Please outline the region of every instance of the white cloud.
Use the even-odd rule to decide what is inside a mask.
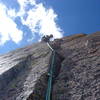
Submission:
[[[26,39],[30,41],[32,41],[34,38],[35,34],[38,34],[40,37],[44,35],[48,35],[53,34],[54,36],[54,38],[59,38],[63,36],[63,33],[59,26],[58,27],[56,20],[57,22],[57,17],[58,17],[57,15],[52,8],[48,8],[48,10],[42,3],[36,4],[36,0],[17,0],[20,6],[20,10],[17,12],[15,12],[15,9],[9,9],[5,6],[2,4],[0,4],[0,16],[1,14],[0,19],[0,45],[2,45],[8,41],[9,40],[11,40],[15,42],[15,43],[19,43],[23,38],[23,36],[24,36],[22,31],[18,29],[16,24],[13,20],[18,16],[21,18],[22,24],[27,26],[32,31],[33,37],[30,38],[32,39]],[[28,9],[30,4],[32,6],[31,9],[26,10],[27,7]],[[25,15],[27,15],[26,19],[25,17],[24,19]],[[28,34],[30,34],[29,32]]]
[[[36,5],[36,4],[35,0],[17,0],[20,6],[20,10],[17,14],[17,16],[19,16],[23,17],[26,12],[25,9],[28,5],[28,4],[35,5]]]
[[[8,41],[8,40],[12,40],[13,41],[16,43],[20,42],[22,40],[23,32],[17,29],[17,26],[15,22],[7,15],[7,11],[8,11],[6,7],[2,4],[0,4],[0,45],[2,45]]]
[[[12,18],[16,17],[16,14],[15,9],[11,9],[7,11],[7,15]]]
[[[36,33],[38,33],[40,36],[52,34],[54,35],[54,38],[59,38],[63,36],[63,33],[59,26],[58,26],[56,22],[57,18],[57,15],[52,8],[48,9],[44,7],[42,3],[36,4],[35,0],[18,0],[19,4],[20,4],[21,8],[18,14],[19,17],[20,15],[23,24],[28,26],[31,30],[33,34]],[[34,6],[33,8],[26,12],[25,9],[28,5],[29,4],[34,5]],[[23,18],[23,17],[27,12],[28,15],[26,19]]]

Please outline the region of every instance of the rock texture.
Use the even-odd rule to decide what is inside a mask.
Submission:
[[[0,100],[26,100],[26,99],[34,89],[35,88],[34,86],[39,78],[44,74],[46,74],[49,65],[49,61],[51,53],[49,49],[45,43],[38,43],[27,47],[19,49],[16,50],[7,54],[3,55],[0,56],[0,88]]]
[[[100,32],[99,32],[89,35],[80,34],[68,37],[63,38],[63,42],[61,44],[61,50],[59,51],[65,58],[62,63],[61,69],[59,74],[54,85],[53,84],[53,89],[52,94],[53,92],[52,100],[100,100]]]
[[[83,33],[65,37],[61,39],[57,39],[50,43],[60,56],[57,56],[56,61],[56,67],[57,69],[59,65],[59,69],[56,70],[56,76],[53,83],[52,94],[52,100],[100,100],[100,32],[97,32],[89,35],[83,34]],[[47,71],[49,70],[51,58],[51,52],[46,43],[42,43],[37,43],[24,48],[18,49],[14,51],[7,54],[3,55],[0,56],[0,100],[45,100],[46,91],[48,79]]]

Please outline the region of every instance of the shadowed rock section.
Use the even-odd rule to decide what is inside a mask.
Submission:
[[[24,60],[22,61],[17,64],[12,68],[8,70],[4,73],[0,75],[0,90],[3,90],[8,84],[9,82],[10,84],[10,80],[11,81],[18,76],[18,75],[21,71],[26,69],[27,71],[27,67],[31,65],[30,64],[31,57],[29,56],[24,59],[26,60],[22,59]]]
[[[57,39],[50,43],[54,49],[58,52],[58,54],[62,56],[64,59],[57,57],[56,68],[56,72],[57,74],[55,78],[53,83],[52,94],[52,100],[100,100],[100,32],[97,32],[89,35],[83,34],[78,34],[70,36],[65,37],[61,39]],[[51,52],[46,43],[37,43],[24,48],[18,49],[14,51],[7,54],[3,55],[0,56],[0,100],[45,100],[46,91],[48,78],[47,73],[49,69],[51,58]]]
[[[44,73],[46,74],[41,75],[41,76],[37,81],[35,85],[35,87],[33,91],[29,97],[28,96],[27,100],[34,100],[32,99],[37,100],[45,100],[46,96],[47,89],[48,79],[49,78],[48,73],[50,70],[51,65],[50,67],[52,60],[52,56],[54,55],[51,55],[49,63],[48,72]],[[61,65],[61,63],[64,59],[62,56],[57,53],[56,53],[54,66],[53,71],[53,76],[52,87],[55,82],[55,80],[58,75],[60,71]],[[52,93],[51,94],[52,96]]]

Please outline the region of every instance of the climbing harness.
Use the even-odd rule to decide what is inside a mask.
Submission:
[[[51,60],[50,70],[48,74],[49,78],[48,79],[48,84],[46,94],[46,100],[51,100],[52,86],[53,78],[54,74],[53,71],[54,73],[55,62],[55,58],[56,54],[55,50],[51,47],[49,43],[47,42],[48,47],[52,50],[52,62]]]

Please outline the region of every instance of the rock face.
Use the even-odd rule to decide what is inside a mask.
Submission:
[[[48,68],[49,62],[50,57],[51,53],[49,49],[45,43],[38,43],[27,47],[23,48],[17,50],[4,55],[1,55],[0,58],[0,76],[0,100],[26,100],[26,99],[34,89],[34,86],[39,78],[45,73],[46,73]]]
[[[78,34],[62,38],[63,39],[57,39],[50,43],[52,46],[57,52],[59,56],[56,57],[56,68],[60,67],[58,68],[60,69],[56,69],[56,76],[54,79],[52,86],[52,100],[100,100],[100,32],[97,32],[89,35],[83,34]],[[47,74],[50,67],[50,63],[52,58],[52,54],[51,51],[46,44],[47,43],[37,43],[24,48],[18,49],[14,51],[7,54],[3,55],[0,56],[0,100],[45,100],[46,91],[47,87],[48,80],[48,76]]]

